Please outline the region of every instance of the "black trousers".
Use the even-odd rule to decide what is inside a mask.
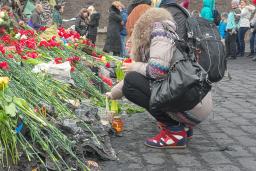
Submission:
[[[226,52],[227,56],[232,56],[230,57],[236,58],[237,51],[237,47],[235,46],[237,46],[236,42],[237,34],[232,34],[229,32],[228,31],[225,39]]]
[[[164,112],[161,111],[161,109],[152,111],[149,107],[150,98],[151,94],[150,87],[150,82],[148,78],[136,72],[130,72],[128,73],[127,73],[124,80],[123,93],[126,98],[130,101],[144,108],[158,121],[165,124],[165,125],[170,126],[178,125],[179,123],[171,118]]]

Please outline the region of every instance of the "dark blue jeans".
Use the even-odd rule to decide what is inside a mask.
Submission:
[[[254,53],[255,51],[255,40],[256,32],[255,31],[251,33],[250,42],[250,47],[251,53]]]
[[[239,49],[238,47],[240,55],[243,56],[245,52],[245,39],[244,41],[245,37],[246,32],[249,30],[249,27],[240,27],[238,32],[239,44]]]

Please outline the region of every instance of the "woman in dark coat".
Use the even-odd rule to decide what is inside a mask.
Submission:
[[[88,24],[89,20],[88,22],[89,13],[87,9],[85,8],[84,8],[80,11],[80,15],[77,17],[75,25],[75,30],[82,36],[83,36],[87,35],[88,29]]]
[[[90,13],[89,21],[88,26],[88,33],[87,38],[92,41],[93,44],[95,44],[97,36],[97,29],[99,25],[100,15],[101,14],[97,12],[93,6],[90,6],[88,9],[88,10]]]
[[[109,52],[113,52],[113,55],[120,56],[121,48],[121,38],[120,34],[122,27],[122,19],[120,11],[121,9],[121,3],[117,1],[114,1],[110,9],[109,21],[108,26],[107,33],[107,37],[103,51],[109,53]]]

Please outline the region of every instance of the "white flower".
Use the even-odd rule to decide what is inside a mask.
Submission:
[[[5,12],[1,11],[3,12],[0,12],[0,18],[4,18],[5,16]]]
[[[1,17],[0,19],[0,23],[1,25],[4,21]]]
[[[22,35],[21,38],[22,39],[27,39],[27,36],[26,35]]]
[[[16,34],[15,37],[16,39],[20,39],[21,35],[20,33]]]

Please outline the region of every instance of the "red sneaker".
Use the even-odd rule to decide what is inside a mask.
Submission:
[[[187,135],[185,130],[183,126],[172,126],[174,127],[170,127],[162,129],[159,134],[152,138],[146,140],[145,145],[146,145],[153,148],[186,148],[187,142]]]
[[[187,138],[190,139],[192,139],[193,135],[193,128],[191,127],[185,127],[185,130],[187,134]],[[157,122],[157,125],[160,130],[164,129],[166,126],[166,125],[160,122]]]

